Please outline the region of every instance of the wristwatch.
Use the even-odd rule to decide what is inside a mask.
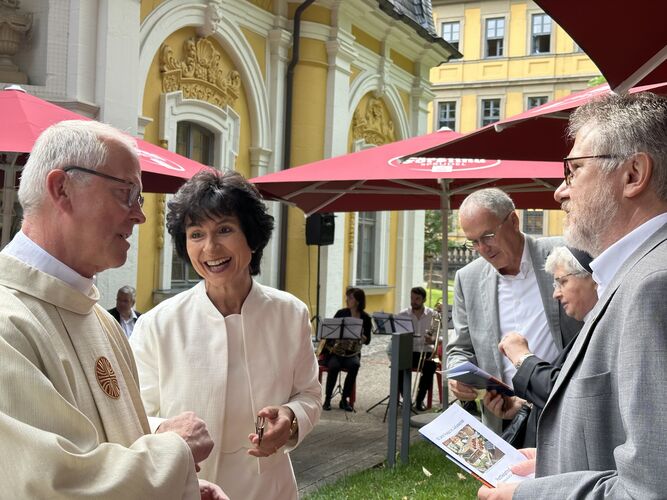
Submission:
[[[525,353],[527,354],[523,354],[514,365],[517,370],[519,369],[525,360],[534,355],[533,353]]]

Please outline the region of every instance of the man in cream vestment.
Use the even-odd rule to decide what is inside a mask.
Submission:
[[[185,499],[226,498],[217,486],[198,482],[194,464],[206,457],[213,446],[205,426],[194,414],[184,414],[167,423],[162,433],[151,435],[138,388],[136,368],[129,345],[118,324],[96,303],[100,296],[93,282],[94,273],[124,264],[133,226],[146,220],[141,209],[139,166],[133,142],[110,127],[93,122],[64,122],[47,129],[38,140],[23,173],[19,195],[25,216],[21,232],[0,252],[0,456],[4,457],[0,473],[0,497],[20,499],[63,498],[120,499]]]

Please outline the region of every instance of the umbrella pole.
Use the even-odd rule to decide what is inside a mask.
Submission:
[[[446,365],[446,346],[448,342],[449,331],[448,327],[449,323],[448,284],[448,217],[450,209],[449,186],[450,181],[446,179],[439,179],[441,186],[440,200],[442,233],[441,249],[442,263],[442,320],[441,325],[444,325],[444,338],[441,344],[442,348],[441,362],[442,376],[442,408],[446,409],[449,403],[448,382],[444,372]]]

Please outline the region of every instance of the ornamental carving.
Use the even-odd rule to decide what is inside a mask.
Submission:
[[[0,0],[0,82],[17,83],[23,84],[28,83],[28,78],[11,59],[21,49],[29,35],[32,26],[33,18],[32,13],[24,12],[19,10],[20,4],[19,0]]]
[[[239,72],[234,70],[226,71],[222,65],[222,55],[208,39],[197,37],[191,37],[184,42],[182,59],[177,59],[174,55],[173,49],[167,44],[163,44],[161,48],[160,69],[162,76],[162,90],[166,93],[178,91],[182,91],[184,98],[202,100],[210,103],[219,107],[233,106],[239,96],[241,83]]]
[[[362,104],[356,109],[353,118],[353,136],[354,140],[363,140],[366,144],[380,145],[389,143],[395,141],[394,124],[386,108],[381,100],[375,97],[370,97],[366,102],[365,108]]]

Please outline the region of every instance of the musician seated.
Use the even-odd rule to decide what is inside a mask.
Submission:
[[[326,340],[323,352],[324,356],[323,365],[327,366],[328,373],[325,391],[325,399],[323,405],[324,410],[331,410],[331,398],[341,369],[347,370],[339,406],[346,411],[353,411],[349,398],[355,383],[360,364],[360,357],[362,344],[370,344],[372,324],[370,316],[364,311],[366,302],[364,291],[358,288],[349,288],[346,293],[346,300],[347,308],[338,310],[333,317],[338,318],[353,317],[362,319],[363,323],[361,340],[348,339]]]
[[[432,388],[434,376],[437,364],[431,359],[434,343],[438,332],[430,332],[435,318],[435,311],[429,307],[425,307],[426,291],[423,287],[418,286],[411,289],[411,307],[401,311],[400,314],[411,316],[414,329],[412,368],[417,369],[421,372],[415,403],[415,408],[419,411],[426,411],[424,400],[427,394]]]

